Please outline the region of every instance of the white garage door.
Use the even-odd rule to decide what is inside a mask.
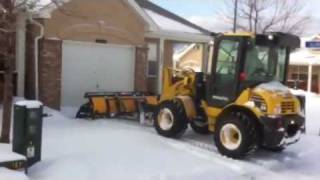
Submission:
[[[85,92],[94,91],[133,91],[134,85],[134,62],[135,52],[133,47],[129,46],[106,45],[102,44],[77,42],[69,41],[63,41],[62,64],[62,83],[61,106],[79,106],[85,102],[84,95]]]

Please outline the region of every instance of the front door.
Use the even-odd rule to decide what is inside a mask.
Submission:
[[[208,104],[215,107],[222,107],[226,105],[235,100],[237,96],[237,92],[239,76],[238,77],[239,71],[239,60],[241,55],[240,51],[241,45],[241,39],[236,37],[225,37],[225,38],[218,40],[216,44],[214,52],[215,52],[213,62],[214,62],[211,76],[208,82],[207,96]]]

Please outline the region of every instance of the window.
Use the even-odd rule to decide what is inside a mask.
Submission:
[[[284,81],[285,77],[286,62],[287,50],[284,48],[264,46],[253,46],[252,48],[248,50],[245,65],[245,72],[247,73],[249,82],[250,81],[255,81],[262,82],[275,80],[280,81]]]
[[[148,59],[147,72],[147,76],[150,77],[157,77],[158,73],[158,47],[156,43],[148,43]]]
[[[236,71],[236,64],[238,53],[239,42],[230,40],[224,40],[222,41],[221,41],[218,54],[216,70],[216,74],[225,75],[226,78],[232,78],[232,80],[234,76]]]

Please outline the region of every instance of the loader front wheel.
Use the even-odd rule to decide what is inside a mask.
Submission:
[[[167,101],[160,104],[155,117],[155,121],[154,125],[157,132],[159,134],[166,137],[173,138],[177,138],[181,137],[186,130],[188,126],[187,127],[188,124],[187,117],[182,103],[178,100],[173,100],[175,101]]]
[[[222,117],[217,121],[215,134],[214,135],[214,139],[218,150],[221,154],[231,158],[240,159],[246,157],[250,153],[254,152],[258,148],[259,140],[259,129],[256,120],[244,113],[240,112],[232,112]]]

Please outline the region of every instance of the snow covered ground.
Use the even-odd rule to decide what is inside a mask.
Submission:
[[[105,120],[89,121],[70,118],[74,116],[75,109],[71,108],[64,109],[65,115],[46,108],[47,113],[54,115],[44,119],[42,161],[31,168],[28,175],[30,180],[100,180],[111,179],[121,180],[130,179],[152,180],[156,179],[175,180],[183,179],[190,180],[194,179],[209,180],[215,179],[222,180],[241,180],[254,179],[263,180],[267,179],[282,180],[292,179],[299,180],[320,180],[320,136],[318,136],[320,128],[320,113],[319,115],[320,96],[309,94],[307,98],[307,132],[298,143],[291,146],[282,153],[272,153],[261,150],[254,155],[245,160],[234,160],[221,156],[217,151],[211,136],[203,136],[195,134],[190,130],[179,140],[168,139],[157,135],[152,127],[141,126],[137,122],[130,120]],[[23,173],[0,169],[0,180],[27,180]]]
[[[4,168],[0,168],[0,180],[29,180],[29,179],[25,174],[24,172],[15,171]]]
[[[302,95],[306,97],[306,106],[305,104],[306,112],[306,130],[307,134],[320,135],[320,114],[319,110],[320,104],[320,95],[312,93],[308,93],[304,91],[300,90],[291,90],[292,93],[296,95]]]
[[[107,120],[87,121],[67,118],[59,113],[49,110],[53,116],[45,119],[43,135],[43,160],[29,170],[29,176],[31,180],[94,180],[117,179],[140,179],[145,180],[152,179],[166,179],[170,180],[181,179],[221,179],[225,180],[242,179],[297,179],[320,179],[320,137],[313,135],[304,135],[299,143],[291,146],[281,154],[277,154],[264,151],[260,151],[249,159],[241,161],[229,159],[220,155],[214,146],[211,136],[203,136],[197,135],[190,131],[180,140],[169,139],[158,136],[152,128],[141,126],[136,122],[128,120]]]

